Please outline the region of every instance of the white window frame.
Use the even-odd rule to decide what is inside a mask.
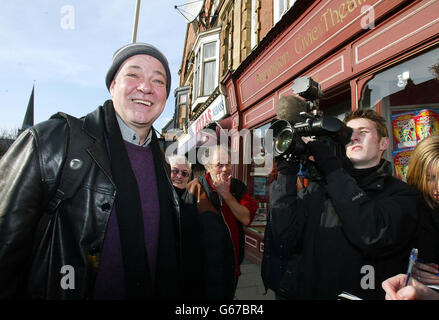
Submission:
[[[191,107],[192,111],[197,105],[206,101],[208,97],[212,92],[203,95],[204,72],[203,68],[205,62],[215,60],[215,67],[216,73],[214,79],[215,82],[213,91],[218,85],[219,80],[220,40],[220,34],[221,28],[216,28],[199,34],[194,44],[193,51],[195,57],[199,57],[198,61],[194,59],[194,70],[192,98],[193,103]],[[204,45],[209,44],[214,42],[216,43],[215,52],[215,56],[206,60],[205,60],[203,56],[204,52]],[[198,62],[198,66],[196,63]]]
[[[281,18],[285,12],[287,12],[290,7],[292,7],[296,0],[273,0],[273,20],[275,25]],[[282,10],[284,11],[280,12],[281,6],[282,5],[284,9]]]
[[[205,42],[203,45],[203,55],[202,57],[203,59],[201,63],[201,69],[203,72],[203,76],[200,80],[201,84],[200,88],[201,92],[201,96],[210,95],[218,84],[218,70],[217,72],[218,64],[218,49],[217,51],[218,45],[218,41],[214,41],[210,42]],[[204,94],[205,88],[206,90],[205,83],[205,67],[207,63],[210,63],[214,61],[216,73],[217,77],[214,77],[214,82],[213,87],[211,91]],[[214,56],[209,57],[205,57],[204,54],[204,49],[207,45],[211,45],[212,44],[216,45],[215,46],[215,51]]]

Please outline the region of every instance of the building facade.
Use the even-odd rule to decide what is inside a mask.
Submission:
[[[230,118],[232,153],[239,155],[240,163],[234,166],[234,175],[244,181],[260,206],[255,221],[246,231],[246,255],[256,262],[260,262],[263,250],[263,237],[269,198],[269,186],[273,178],[271,170],[256,170],[267,165],[263,159],[265,133],[276,114],[277,101],[284,95],[292,95],[292,81],[302,76],[310,76],[321,85],[324,95],[320,102],[320,109],[327,115],[341,118],[346,111],[361,108],[373,108],[386,118],[392,144],[384,157],[393,163],[395,175],[403,180],[410,153],[419,141],[426,136],[439,133],[439,15],[439,0],[329,0],[321,1],[299,0],[238,0],[234,1],[205,1],[199,22],[189,24],[182,63],[180,85],[187,88],[188,112],[186,134],[181,140],[186,149],[197,144],[193,136],[210,122]],[[215,113],[214,109],[220,111],[219,103],[224,105],[224,111]]]

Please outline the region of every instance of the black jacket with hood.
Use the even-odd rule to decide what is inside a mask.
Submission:
[[[339,294],[345,291],[366,299],[381,299],[385,296],[380,284],[387,278],[406,271],[409,255],[418,231],[419,223],[418,214],[419,194],[415,189],[392,176],[390,163],[383,159],[373,173],[355,179],[342,168],[337,169],[326,176],[326,182],[312,183],[298,193],[296,185],[297,176],[280,174],[271,187],[270,214],[266,232],[265,249],[262,270],[262,275],[266,288],[270,287],[278,294],[289,299],[336,299]]]

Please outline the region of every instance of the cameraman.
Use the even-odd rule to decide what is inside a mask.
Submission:
[[[312,180],[308,187],[298,192],[296,185],[299,166],[297,162],[277,158],[278,178],[272,185],[270,201],[270,216],[267,226],[267,237],[265,247],[262,276],[265,284],[274,290],[278,299],[336,299],[339,294],[345,291],[366,299],[385,299],[380,285],[383,280],[397,273],[404,273],[412,244],[418,225],[417,208],[418,194],[412,187],[393,177],[391,164],[382,158],[384,151],[390,145],[385,120],[371,109],[348,112],[345,116],[344,122],[353,129],[351,140],[346,146],[346,157],[340,159],[331,153],[327,144],[307,137],[301,137],[312,156],[315,166],[323,179]]]

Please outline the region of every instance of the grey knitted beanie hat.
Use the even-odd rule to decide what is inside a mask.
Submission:
[[[113,61],[106,75],[106,85],[109,91],[110,90],[110,86],[113,79],[123,62],[130,57],[136,55],[140,54],[144,54],[152,56],[160,61],[164,67],[166,74],[166,84],[167,96],[169,96],[171,83],[171,76],[169,67],[168,62],[165,56],[155,47],[147,43],[132,43],[122,47],[115,52],[113,56]]]

